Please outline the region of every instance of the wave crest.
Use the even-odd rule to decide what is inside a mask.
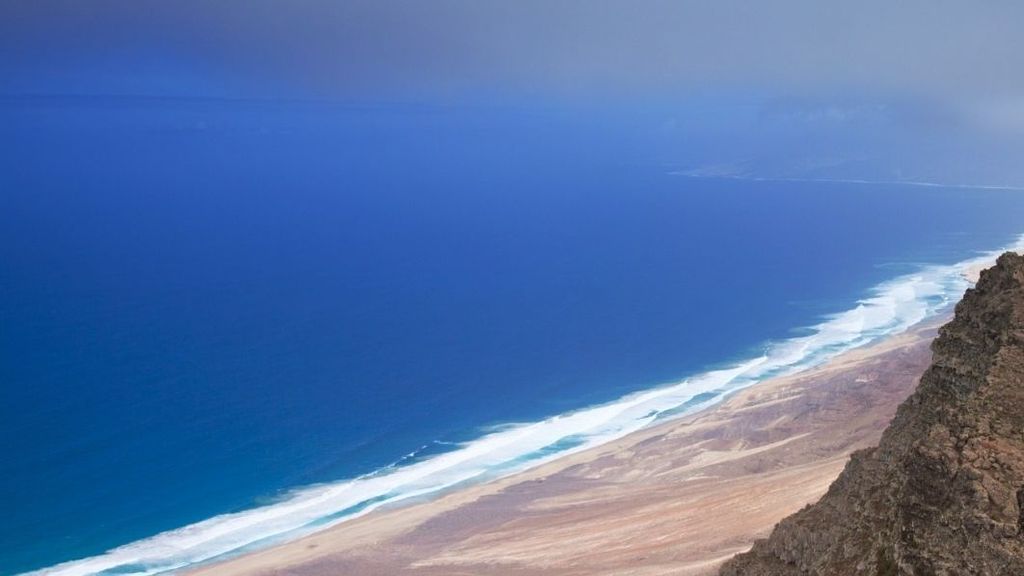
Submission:
[[[299,489],[281,501],[241,512],[223,515],[110,550],[104,554],[28,573],[34,576],[134,575],[146,576],[193,566],[299,537],[360,516],[383,505],[432,494],[463,483],[510,474],[625,436],[654,422],[691,413],[721,400],[723,395],[772,377],[798,372],[821,363],[841,353],[903,331],[950,306],[970,284],[967,274],[993,260],[1003,249],[952,265],[923,267],[918,271],[880,284],[850,310],[827,317],[802,336],[770,344],[762,355],[725,368],[701,373],[677,383],[631,394],[609,403],[577,410],[536,422],[497,427],[481,437],[435,456],[416,458],[428,445],[412,452],[385,469],[355,479]],[[1007,249],[1023,251],[1024,236]]]

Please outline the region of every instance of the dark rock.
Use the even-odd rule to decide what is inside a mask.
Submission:
[[[902,404],[877,448],[856,452],[822,500],[779,522],[768,539],[757,541],[750,551],[728,561],[721,570],[722,576],[831,575],[1024,575],[1024,257],[1007,252],[987,271],[957,306],[954,320],[943,327],[933,345],[933,363],[922,377],[915,393]]]

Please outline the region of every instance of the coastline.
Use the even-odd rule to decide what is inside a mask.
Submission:
[[[623,437],[504,478],[453,490],[427,501],[378,510],[303,538],[190,570],[187,575],[251,576],[274,573],[315,576],[337,573],[375,574],[487,574],[516,576],[530,574],[705,574],[767,533],[776,521],[818,499],[843,467],[851,451],[873,445],[930,360],[928,344],[949,313],[943,313],[907,331],[839,355],[821,365],[796,374],[772,378],[736,392],[710,408],[637,431]]]
[[[760,391],[781,389],[826,390],[849,369],[860,370],[864,362],[891,363],[885,358],[910,344],[921,345],[918,361],[927,356],[922,336],[949,315],[951,308],[979,271],[1003,251],[1024,249],[1024,236],[1013,245],[949,265],[931,265],[875,286],[853,308],[827,317],[804,334],[769,344],[761,356],[694,376],[676,384],[637,392],[611,403],[590,407],[537,422],[502,428],[447,453],[379,474],[298,490],[280,503],[220,516],[113,549],[104,554],[27,573],[77,576],[125,569],[138,573],[256,574],[288,565],[287,574],[321,574],[307,565],[332,557],[325,573],[336,573],[337,562],[359,562],[345,571],[361,574],[452,573],[452,566],[475,556],[438,556],[438,550],[468,549],[438,517],[456,515],[458,524],[480,529],[467,515],[504,516],[513,524],[539,515],[534,502],[602,486],[610,493],[591,495],[598,507],[646,486],[645,468],[633,461],[626,470],[605,469],[605,465],[650,456],[656,476],[685,483],[691,495],[730,475],[704,474],[707,468],[790,451],[813,457],[814,473],[807,477],[811,460],[800,463],[803,473],[789,465],[787,483],[814,477],[815,488],[787,489],[778,497],[800,506],[819,496],[842,467],[849,450],[874,443],[864,434],[880,434],[895,407],[912,386],[885,400],[869,394],[858,401],[873,408],[874,420],[867,426],[859,415],[835,407],[832,428],[860,424],[841,437],[844,450],[837,451],[835,439],[827,439],[828,448],[808,444],[816,435],[793,437],[772,428],[794,417],[810,418],[825,399],[800,407],[801,393],[736,410],[737,399],[757,397]],[[514,551],[504,560],[494,554],[499,544],[516,542],[515,535],[506,534],[490,543],[469,574],[481,574],[500,564],[499,574],[535,573],[509,571],[513,565],[529,565],[535,551]],[[429,551],[402,534],[425,523],[438,535]],[[906,370],[878,369],[875,376],[907,387]],[[728,545],[714,545],[718,552],[751,542],[750,529],[730,535]],[[648,440],[671,438],[669,453],[651,455]],[[764,518],[758,529],[766,531],[792,508]],[[383,546],[385,553],[368,560],[363,550]],[[476,501],[503,500],[481,513]],[[766,409],[773,415],[770,421],[748,420]],[[569,542],[564,534],[550,534],[546,542]],[[701,562],[720,562],[740,549]],[[431,562],[443,562],[445,569],[430,573]],[[672,487],[654,486],[657,493],[670,493]],[[765,434],[782,444],[764,445]],[[786,404],[791,412],[773,412]],[[700,525],[699,518],[688,517],[692,525]],[[616,573],[637,563],[635,558]],[[546,532],[540,523],[532,531]],[[697,544],[708,546],[702,535]]]

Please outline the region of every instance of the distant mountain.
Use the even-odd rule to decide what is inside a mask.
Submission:
[[[1006,252],[957,306],[955,318],[943,328],[933,345],[933,362],[914,393],[899,409],[877,448],[857,451],[822,500],[779,522],[769,538],[757,542],[750,551],[731,559],[721,570],[722,576],[831,575],[1024,575],[1024,257]]]

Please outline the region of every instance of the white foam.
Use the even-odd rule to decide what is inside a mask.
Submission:
[[[903,331],[951,305],[969,285],[967,272],[993,260],[1003,249],[949,266],[929,266],[879,285],[852,309],[829,317],[802,336],[769,345],[763,355],[723,369],[710,371],[673,384],[628,395],[614,402],[555,416],[539,422],[504,426],[451,451],[408,465],[393,467],[365,477],[298,490],[280,502],[237,513],[222,515],[111,550],[99,556],[64,563],[28,574],[37,575],[78,576],[102,573],[149,575],[173,571],[230,554],[301,536],[365,514],[380,506],[435,493],[460,483],[509,474],[616,439],[650,424],[658,419],[690,413],[720,400],[723,392],[739,389],[773,376],[793,373],[821,363],[845,351]],[[1008,250],[1024,250],[1024,235]],[[698,396],[713,391],[713,397]]]

